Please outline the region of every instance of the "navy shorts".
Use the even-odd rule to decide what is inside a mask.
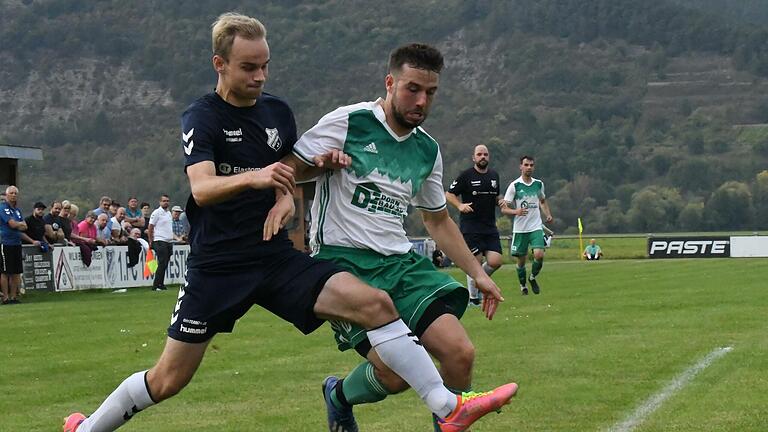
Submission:
[[[320,293],[329,277],[343,270],[332,263],[314,259],[294,249],[287,250],[258,260],[245,270],[234,272],[214,272],[193,268],[187,270],[186,281],[179,291],[178,299],[171,317],[171,323],[168,329],[168,336],[181,342],[198,343],[206,341],[219,332],[227,333],[232,331],[237,320],[242,317],[255,303],[292,324],[305,334],[309,334],[323,324],[324,320],[315,316],[313,308]]]
[[[502,250],[500,240],[498,233],[492,234],[464,233],[463,234],[464,239],[473,255],[481,254],[487,251],[492,251],[501,254]]]
[[[0,274],[23,274],[22,251],[22,245],[4,245],[0,244]]]

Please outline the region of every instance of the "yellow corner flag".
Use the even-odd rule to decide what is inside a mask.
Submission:
[[[583,227],[582,223],[581,218],[578,218],[578,228],[580,235],[583,231]]]
[[[158,266],[158,262],[154,256],[152,249],[148,249],[146,253],[146,262],[144,270],[144,277],[147,278],[154,274],[156,271]]]
[[[576,220],[578,221],[579,239],[580,250],[579,251],[579,255],[582,260],[584,259],[583,251],[584,249],[582,237],[583,227],[582,222],[580,217]]]

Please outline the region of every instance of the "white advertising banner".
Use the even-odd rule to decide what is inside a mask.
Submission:
[[[145,253],[141,253],[138,263],[132,267],[128,268],[128,246],[108,246],[98,248],[92,255],[91,265],[87,267],[83,264],[78,247],[58,247],[53,251],[54,279],[54,291],[65,291],[104,288],[109,289],[148,286],[152,284],[153,276],[144,277],[144,269],[146,261]],[[165,283],[172,284],[183,283],[186,270],[187,259],[190,249],[188,245],[174,245],[173,250],[166,273]]]
[[[731,257],[768,257],[768,236],[731,236]]]

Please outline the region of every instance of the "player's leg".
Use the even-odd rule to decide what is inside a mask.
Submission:
[[[9,275],[4,273],[0,273],[0,291],[2,294],[2,303],[6,305],[9,301]]]
[[[482,299],[481,294],[475,284],[475,280],[468,275],[466,276],[467,284],[467,288],[469,292],[469,300],[470,304],[476,306],[480,306]],[[482,265],[483,263],[483,256],[478,249],[474,256],[476,260]]]
[[[530,233],[530,245],[533,250],[533,260],[531,274],[529,280],[534,294],[540,294],[540,286],[536,278],[541,271],[543,267],[545,251],[545,243],[542,230],[538,230]]]
[[[328,279],[315,304],[314,311],[321,318],[355,322],[366,328],[369,342],[384,364],[401,376],[416,391],[432,412],[441,417],[447,417],[456,406],[456,399],[445,387],[441,378],[431,359],[412,332],[399,317],[394,305],[386,292],[370,287],[350,274],[343,272],[334,275]]]
[[[483,260],[482,250],[478,242],[478,236],[470,233],[462,233],[466,244],[471,252],[475,257],[478,263],[482,264]],[[467,275],[466,278],[466,285],[469,292],[469,301],[471,305],[478,306],[481,304],[481,295],[476,287],[474,279]]]
[[[149,371],[140,371],[126,378],[104,401],[96,411],[72,429],[67,430],[65,425],[64,432],[102,432],[113,431],[128,421],[137,413],[176,394],[188,384],[202,360],[208,341],[200,343],[188,343],[175,340],[169,337],[158,362]]]

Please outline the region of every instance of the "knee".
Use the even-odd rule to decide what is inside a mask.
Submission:
[[[388,369],[382,369],[376,368],[374,369],[377,380],[384,386],[386,390],[392,394],[400,393],[408,389],[409,385],[398,375]]]
[[[471,373],[475,357],[475,346],[469,341],[466,342],[457,347],[452,353],[452,359],[451,363],[455,365],[456,369],[464,374],[468,374]]]
[[[536,250],[536,252],[534,252],[534,258],[539,261],[542,261],[544,258],[544,251],[542,250]]]
[[[366,301],[358,306],[357,311],[358,316],[355,321],[367,328],[377,327],[397,319],[399,315],[389,295],[384,291],[375,288],[371,288],[371,294],[366,297]]]

